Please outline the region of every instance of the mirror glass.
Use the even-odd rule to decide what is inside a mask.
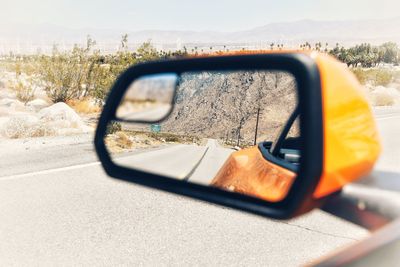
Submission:
[[[127,121],[158,121],[165,117],[169,112],[171,110],[173,97],[175,90],[178,77],[175,73],[166,73],[164,74],[160,74],[144,76],[137,79],[130,85],[122,99],[120,104],[117,109],[116,116],[119,119]]]
[[[110,121],[105,142],[114,162],[118,165],[189,182],[210,186],[258,197],[270,201],[280,201],[285,197],[295,179],[301,156],[301,146],[296,79],[292,74],[280,71],[206,71],[184,73],[178,76],[174,74],[158,75],[137,80],[130,86],[117,111],[117,118],[131,121]],[[153,123],[165,117],[161,122]]]

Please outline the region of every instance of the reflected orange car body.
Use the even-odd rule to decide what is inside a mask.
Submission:
[[[283,200],[286,196],[296,176],[294,172],[290,171],[268,161],[264,159],[258,147],[252,147],[232,153],[228,159],[211,182],[211,185],[231,191],[253,196],[267,200],[267,201],[276,202]]]

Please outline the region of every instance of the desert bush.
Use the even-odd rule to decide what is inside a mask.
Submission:
[[[377,86],[386,86],[394,79],[395,75],[393,71],[385,69],[371,69],[353,68],[352,71],[360,82],[360,83],[366,85],[369,81],[372,85]]]
[[[387,86],[393,79],[393,74],[391,72],[387,71],[377,71],[375,75],[375,85],[378,86]]]
[[[117,132],[116,131],[117,141],[118,144],[121,148],[126,149],[132,148],[133,144],[133,142],[132,142],[127,134],[121,131]]]
[[[21,68],[21,64],[20,62],[16,62],[14,66],[15,68],[15,75],[17,79],[21,74],[22,72]]]
[[[169,135],[170,136],[166,136],[165,139],[166,142],[181,142],[182,140],[179,136]]]
[[[100,112],[101,108],[98,104],[94,103],[94,101],[89,98],[85,98],[81,100],[76,99],[68,100],[67,103],[69,106],[73,108],[76,112],[81,113],[89,114],[92,113],[96,113]]]
[[[13,139],[34,137],[49,136],[54,135],[55,133],[54,129],[50,128],[43,124],[39,123],[39,121],[36,117],[32,116],[16,116],[11,118],[3,125],[2,132],[2,136]]]
[[[392,106],[395,104],[395,100],[394,99],[390,94],[384,93],[378,93],[373,95],[373,105],[376,106]]]
[[[365,85],[368,80],[368,78],[365,71],[363,69],[359,68],[355,68],[351,70],[361,84]]]
[[[121,123],[113,121],[109,123],[107,127],[106,134],[107,135],[113,134],[122,130],[122,126]]]
[[[397,104],[400,103],[400,92],[397,90],[393,88],[387,88],[382,86],[378,86],[371,91],[369,93],[369,97],[373,106],[392,106]]]
[[[156,133],[150,132],[136,132],[138,133],[145,134],[151,138],[152,138],[158,141],[176,143],[200,143],[200,138],[190,135],[185,135],[172,133],[166,132]]]
[[[28,102],[34,99],[34,91],[32,88],[32,87],[24,85],[21,81],[18,81],[14,86],[14,90],[16,91],[16,95],[17,99],[26,104]]]
[[[36,87],[36,81],[32,78],[28,78],[23,81],[19,78],[11,85],[11,89],[15,90],[17,99],[19,100],[25,104],[34,99]]]
[[[63,53],[54,53],[51,57],[45,56],[42,57],[39,62],[40,66],[39,70],[40,72],[40,76],[43,82],[44,88],[49,98],[54,102],[65,102],[71,99],[78,99],[82,96],[84,89],[82,85],[84,80],[85,70],[87,67],[86,55],[84,50],[77,47],[75,47],[71,54]]]
[[[108,150],[112,153],[120,153],[124,151],[125,150],[133,148],[134,144],[134,143],[127,134],[121,131],[119,131],[112,135],[108,135],[105,140],[106,145]]]

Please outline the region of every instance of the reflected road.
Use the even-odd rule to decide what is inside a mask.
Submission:
[[[120,166],[135,168],[145,171],[167,176],[181,180],[188,179],[188,181],[197,183],[208,184],[216,174],[228,157],[234,150],[221,147],[215,139],[208,139],[204,146],[182,144],[163,147],[155,150],[141,152],[128,155],[119,155],[115,160]]]

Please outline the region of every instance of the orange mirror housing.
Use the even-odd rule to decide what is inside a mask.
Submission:
[[[321,179],[314,193],[314,198],[320,198],[339,190],[345,185],[353,181],[370,172],[380,153],[381,149],[378,133],[372,111],[360,84],[354,75],[349,71],[345,65],[330,56],[318,54],[315,55],[311,54],[314,58],[319,68],[321,80],[323,119],[323,137],[324,142],[323,151],[323,170]]]

